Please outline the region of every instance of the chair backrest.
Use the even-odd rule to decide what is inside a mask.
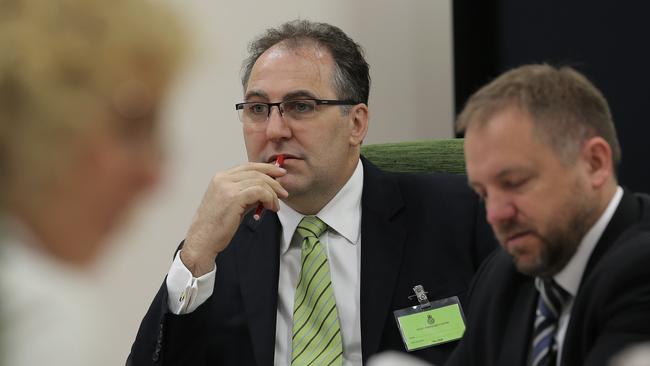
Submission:
[[[361,151],[366,158],[383,170],[401,172],[436,172],[460,174],[465,174],[465,167],[463,145],[463,139],[441,139],[434,140],[363,145]]]

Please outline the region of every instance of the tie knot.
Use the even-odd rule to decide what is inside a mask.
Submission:
[[[565,305],[567,304],[571,297],[571,295],[552,279],[543,280],[538,278],[536,280],[536,284],[540,294],[540,305],[543,303],[544,310],[550,313],[544,315],[557,318]]]
[[[305,216],[300,222],[297,228],[297,232],[300,234],[303,239],[310,238],[317,238],[327,229],[327,225],[321,220],[315,216]]]

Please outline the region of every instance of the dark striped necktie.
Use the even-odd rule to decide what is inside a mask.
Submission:
[[[299,281],[296,289],[293,318],[292,359],[291,366],[322,365],[342,365],[342,345],[339,321],[335,298],[332,286],[329,266],[326,251],[318,239],[327,228],[326,224],[315,216],[305,216],[299,224],[296,231],[303,238],[301,252],[301,269]]]
[[[532,357],[532,366],[556,366],[557,349],[558,347],[555,341],[559,318],[563,308],[569,302],[571,295],[563,289],[553,280],[544,280],[536,278],[536,285],[539,291],[539,296],[534,327]]]

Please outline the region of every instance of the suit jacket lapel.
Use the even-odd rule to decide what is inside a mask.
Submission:
[[[362,354],[363,362],[367,360],[368,356],[377,352],[386,321],[392,310],[390,306],[400,267],[406,232],[403,218],[398,214],[404,205],[399,187],[395,181],[362,158],[364,169],[364,184],[362,198],[361,242],[361,278],[360,303]]]
[[[276,214],[267,211],[260,222],[254,221],[250,215],[245,218],[246,224],[242,227],[238,242],[234,243],[237,250],[237,269],[240,281],[242,297],[252,343],[258,365],[272,365],[274,359],[278,288],[279,264],[279,246],[281,238],[281,226]]]
[[[593,268],[603,256],[614,244],[624,231],[640,219],[641,215],[641,209],[640,204],[634,194],[625,191],[617,208],[591,255],[584,273],[582,283],[587,278]]]
[[[640,220],[642,216],[642,208],[641,203],[637,197],[632,193],[625,191],[615,212],[593,251],[584,272],[575,302],[579,301],[581,294],[580,290],[583,284],[589,281],[589,277],[593,270],[601,259],[605,256],[607,251],[614,247],[617,241],[626,230]],[[579,341],[580,337],[578,335],[581,330],[571,326],[572,323],[570,319],[568,326],[562,353],[562,359],[566,358],[574,346],[572,342]],[[571,315],[571,320],[581,315],[576,313],[580,307],[573,306]]]
[[[516,276],[523,280],[518,284],[519,289],[513,291],[512,306],[507,308],[511,309],[510,313],[504,334],[508,336],[502,341],[502,348],[499,353],[500,357],[497,365],[507,365],[516,366],[528,364],[528,357],[532,342],[532,335],[538,295],[532,278],[517,273]]]

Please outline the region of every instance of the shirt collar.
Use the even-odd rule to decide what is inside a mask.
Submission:
[[[618,186],[616,191],[604,212],[583,238],[576,252],[564,268],[559,273],[554,276],[555,281],[564,289],[569,292],[572,296],[576,295],[588,261],[597,243],[611,219],[622,198],[623,194],[622,188]]]
[[[360,159],[353,173],[346,183],[333,198],[316,215],[323,221],[333,230],[343,237],[351,244],[356,244],[359,240],[360,235],[361,213],[361,200],[363,185],[363,166]],[[278,217],[282,226],[283,239],[281,243],[280,252],[284,253],[288,250],[291,239],[299,223],[305,215],[298,212],[290,207],[282,201],[280,201],[280,208],[278,212]]]

